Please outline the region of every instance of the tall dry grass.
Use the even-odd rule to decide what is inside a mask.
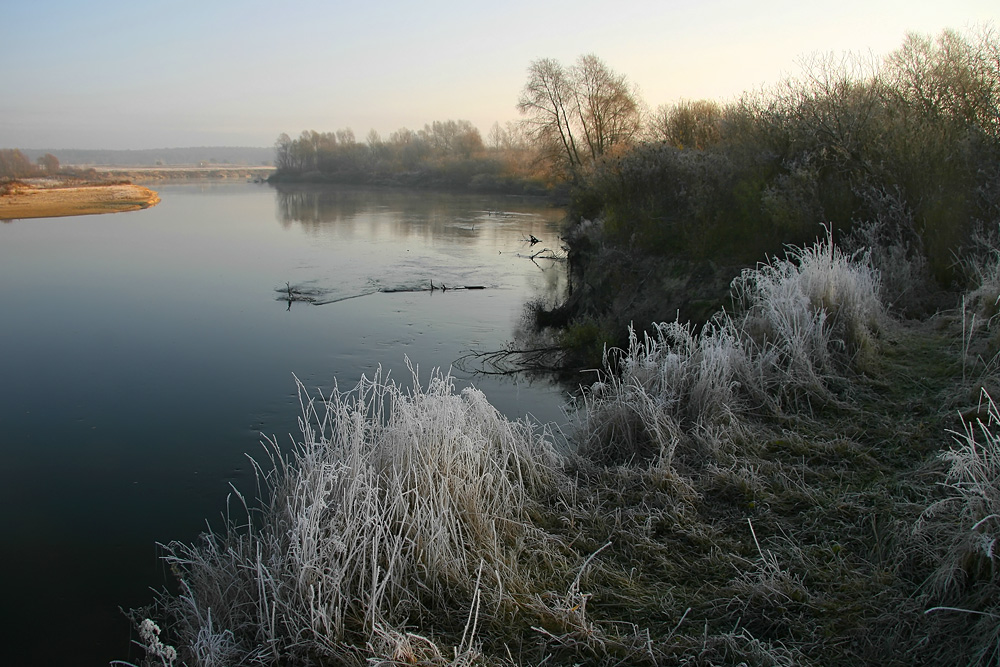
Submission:
[[[586,391],[577,436],[586,455],[611,464],[635,461],[670,467],[680,448],[702,459],[734,436],[746,414],[779,411],[812,400],[835,400],[834,386],[845,371],[864,367],[874,353],[877,334],[887,317],[879,297],[879,276],[862,254],[847,255],[837,247],[829,233],[810,247],[790,248],[783,260],[778,258],[744,271],[731,285],[738,309],[735,317],[722,312],[698,332],[678,322],[657,324],[640,340],[632,330],[628,350],[607,350],[600,379]]]
[[[734,294],[744,310],[742,321],[744,327],[768,353],[777,354],[783,383],[823,393],[824,378],[834,375],[848,365],[863,364],[874,349],[874,337],[884,323],[885,313],[880,296],[880,278],[865,253],[845,254],[833,241],[832,230],[828,228],[826,238],[808,246],[789,249],[785,257],[744,271],[733,283]]]
[[[915,528],[915,536],[934,568],[924,585],[924,598],[928,604],[927,613],[938,627],[959,637],[968,645],[969,664],[997,664],[1000,659],[1000,504],[1000,410],[984,389],[979,414],[984,415],[973,423],[965,422],[963,431],[956,434],[953,446],[939,455],[948,468],[941,486],[943,498],[931,504],[923,513]]]
[[[430,627],[455,639],[451,658],[458,664],[475,654],[475,631],[505,614],[505,600],[523,587],[520,559],[538,540],[529,518],[532,494],[550,486],[558,464],[550,433],[526,422],[506,420],[475,388],[456,393],[450,377],[435,373],[425,388],[417,383],[407,392],[378,372],[350,392],[311,397],[300,383],[302,441],[287,455],[271,440],[268,445],[269,465],[257,465],[259,506],[239,500],[238,508],[248,507],[242,520],[229,515],[221,532],[208,531],[197,544],[169,543],[166,558],[182,584],[180,596],[162,595],[160,605],[182,659],[190,665],[304,662],[317,659],[359,664],[370,658],[406,661],[445,655],[431,638],[416,634],[413,628]]]

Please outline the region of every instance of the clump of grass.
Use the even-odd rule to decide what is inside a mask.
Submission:
[[[641,462],[670,467],[681,443],[694,442],[704,459],[738,432],[743,417],[752,412],[772,413],[810,399],[833,400],[832,386],[843,371],[866,363],[874,353],[875,335],[887,317],[879,299],[879,277],[861,255],[846,255],[836,247],[829,231],[826,239],[804,248],[791,248],[786,257],[746,270],[732,284],[740,311],[736,317],[721,313],[697,332],[679,322],[655,324],[641,342],[632,330],[628,350],[608,350],[600,379],[586,391],[578,438],[585,455],[610,463]]]
[[[933,503],[924,511],[916,528],[916,533],[936,566],[924,584],[926,599],[935,604],[926,613],[935,615],[935,621],[947,631],[961,630],[958,635],[970,644],[971,664],[996,664],[1000,657],[1000,489],[1000,411],[984,389],[980,413],[986,417],[973,423],[965,422],[963,432],[955,434],[955,446],[939,455],[948,467],[942,486],[946,496]]]
[[[985,319],[990,319],[1000,312],[1000,229],[995,229],[988,232],[974,235],[971,249],[964,255],[963,268],[973,286],[967,297],[972,310]]]
[[[584,408],[579,414],[577,437],[582,453],[590,458],[607,463],[654,462],[657,467],[671,468],[679,447],[692,444],[691,454],[702,453],[720,440],[720,431],[738,424],[737,415],[746,400],[739,387],[740,380],[751,373],[746,367],[750,356],[744,348],[744,342],[727,319],[707,324],[698,335],[689,327],[676,322],[656,324],[652,335],[646,333],[641,341],[631,327],[628,350],[608,350],[605,355],[605,373],[584,395]]]
[[[952,539],[946,539],[948,554],[928,583],[929,589],[943,598],[979,581],[991,580],[1000,586],[1000,564],[994,560],[1000,556],[997,543],[1000,538],[1000,434],[995,433],[1000,425],[1000,413],[986,390],[978,414],[986,416],[986,422],[978,418],[975,423],[964,422],[964,431],[955,435],[956,446],[941,453],[940,457],[949,466],[943,486],[947,497],[932,504],[924,513],[917,532],[945,529]],[[938,522],[942,517],[946,526]]]
[[[324,660],[359,664],[369,657],[399,660],[440,655],[434,640],[408,631],[426,625],[446,635],[466,658],[473,651],[475,630],[504,615],[505,601],[522,588],[521,558],[539,538],[528,517],[532,494],[551,487],[558,463],[549,433],[526,422],[509,422],[474,388],[455,393],[451,377],[435,374],[425,389],[416,384],[408,393],[379,373],[350,391],[313,399],[300,384],[302,441],[286,456],[270,441],[271,467],[257,466],[262,505],[249,509],[245,522],[228,517],[223,533],[208,531],[197,544],[168,543],[166,559],[180,579],[183,595],[161,597],[161,612],[170,619],[174,642],[188,664],[223,664],[207,655],[237,663]]]
[[[745,311],[744,326],[767,350],[778,353],[780,365],[793,385],[823,393],[824,377],[837,373],[843,365],[836,363],[832,356],[838,352],[853,363],[863,362],[873,351],[875,334],[884,323],[885,313],[879,296],[881,280],[864,253],[847,255],[836,246],[828,227],[826,238],[810,246],[790,248],[784,260],[775,259],[754,269],[746,269],[733,283],[734,294]]]

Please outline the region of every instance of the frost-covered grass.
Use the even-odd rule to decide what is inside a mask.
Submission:
[[[447,375],[404,389],[379,374],[345,393],[311,396],[300,386],[302,440],[288,453],[269,441],[255,499],[234,498],[224,525],[195,544],[171,543],[164,548],[180,589],[135,617],[149,664],[382,665],[622,665],[828,665],[995,664],[1000,648],[996,538],[1000,537],[1000,412],[987,397],[977,411],[968,406],[957,316],[904,325],[886,318],[878,301],[878,278],[861,255],[843,255],[827,238],[743,274],[734,284],[740,308],[697,329],[677,323],[657,324],[649,335],[632,332],[627,350],[608,351],[602,376],[584,392],[575,433],[568,449],[543,427],[502,417],[474,388],[457,392]],[[947,428],[960,433],[953,447],[940,454]],[[959,410],[973,426],[959,428]]]
[[[702,452],[720,437],[720,432],[738,425],[738,417],[750,398],[742,381],[752,375],[751,357],[745,346],[750,342],[738,336],[729,319],[707,324],[698,335],[688,326],[677,323],[655,324],[653,334],[644,334],[642,341],[631,329],[629,349],[606,352],[605,373],[584,394],[584,406],[579,414],[577,439],[583,454],[589,458],[611,464],[655,462],[657,467],[670,468],[680,447],[686,448],[692,435],[700,440],[694,449]]]
[[[870,353],[874,343],[873,336],[883,324],[885,313],[879,297],[880,279],[864,255],[847,255],[836,246],[829,231],[827,237],[811,246],[790,249],[785,259],[774,258],[771,262],[743,272],[733,283],[734,291],[745,312],[743,317],[744,327],[760,340],[762,346],[778,354],[787,382],[803,387],[820,387],[825,377],[837,372],[838,366],[831,357],[839,353],[853,362]]]
[[[974,421],[964,422],[962,432],[956,432],[954,445],[939,455],[948,468],[941,485],[945,497],[931,504],[922,514],[914,532],[928,553],[927,559],[936,566],[924,584],[926,599],[934,605],[926,611],[948,630],[971,638],[973,664],[997,664],[1000,657],[1000,493],[1000,410],[984,389],[980,408]]]
[[[587,455],[604,461],[621,463],[632,459],[670,466],[679,447],[689,441],[703,454],[731,438],[747,413],[774,413],[816,399],[833,400],[832,384],[847,370],[862,367],[874,354],[875,336],[887,318],[879,299],[879,277],[862,256],[845,255],[828,236],[810,247],[790,249],[786,257],[744,271],[732,284],[739,309],[735,317],[722,313],[697,332],[679,322],[655,324],[652,333],[639,338],[632,330],[628,349],[607,351],[603,375],[587,392],[578,436]]]
[[[269,445],[270,465],[257,467],[262,505],[251,504],[246,520],[229,517],[222,532],[209,532],[196,544],[169,543],[166,558],[182,583],[182,594],[160,600],[183,659],[190,665],[216,665],[318,660],[363,661],[367,656],[404,661],[439,651],[433,641],[408,630],[426,625],[462,638],[453,657],[459,664],[475,651],[475,630],[503,612],[510,595],[523,592],[522,555],[538,542],[529,518],[532,494],[552,485],[557,463],[549,433],[531,424],[506,420],[475,388],[456,393],[450,378],[435,373],[426,389],[415,383],[409,392],[378,374],[349,392],[314,398],[300,385],[302,440],[287,457],[273,441]]]
[[[937,593],[945,595],[978,579],[996,577],[994,584],[1000,584],[1000,563],[994,560],[1000,557],[1000,550],[997,543],[1000,538],[1000,432],[1000,413],[989,394],[984,391],[981,414],[986,419],[976,418],[975,423],[964,422],[964,431],[956,434],[955,446],[940,455],[949,467],[943,486],[947,491],[947,497],[931,506],[923,515],[929,522],[939,515],[947,515],[949,524],[959,529],[950,532],[954,538],[949,550],[951,554],[929,584]]]

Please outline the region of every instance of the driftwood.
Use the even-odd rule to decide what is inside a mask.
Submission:
[[[325,290],[314,288],[308,288],[300,286],[291,286],[287,281],[285,288],[279,288],[274,291],[278,292],[277,300],[286,302],[290,311],[292,302],[301,302],[313,305],[325,305],[342,301],[366,296],[373,293],[378,290],[373,290],[356,294],[331,298],[326,298],[329,292]]]
[[[429,287],[421,286],[415,287],[380,288],[378,291],[387,293],[408,292],[423,292],[469,290],[481,290],[486,289],[486,286],[480,285],[466,285],[449,287],[443,283],[436,285],[431,280]]]
[[[384,287],[356,294],[331,298],[326,298],[329,292],[323,289],[294,286],[287,281],[284,288],[276,288],[277,300],[287,302],[289,311],[293,302],[301,302],[313,305],[325,305],[369,295],[378,292],[390,293],[413,292],[423,292],[473,290],[483,290],[488,288],[484,285],[470,285],[448,286],[443,283],[436,285],[431,280],[428,286],[402,287]]]

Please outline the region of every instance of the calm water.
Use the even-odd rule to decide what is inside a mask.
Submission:
[[[530,262],[525,238],[532,234],[555,249],[562,212],[520,199],[344,189],[303,189],[286,192],[251,183],[160,186],[161,205],[145,211],[107,216],[16,221],[0,225],[0,502],[0,572],[4,582],[0,636],[4,664],[107,665],[111,659],[139,660],[141,652],[129,648],[130,628],[119,609],[147,604],[165,579],[155,543],[191,539],[222,512],[229,484],[252,493],[251,475],[245,453],[259,454],[261,432],[290,443],[298,411],[293,372],[310,388],[347,388],[381,364],[399,381],[408,381],[405,355],[418,365],[424,380],[434,366],[447,368],[467,350],[498,350],[512,335],[528,298],[554,298],[565,285],[562,265]],[[477,377],[472,380],[510,418],[530,413],[542,421],[560,421],[565,396],[556,385]],[[275,300],[286,282],[331,303],[316,305]],[[421,287],[434,284],[486,286],[483,291],[381,292],[376,290]]]

